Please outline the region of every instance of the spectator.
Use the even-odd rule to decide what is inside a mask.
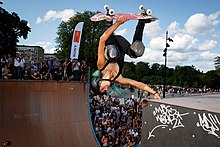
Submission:
[[[103,135],[101,140],[103,147],[108,146],[108,134],[107,133]]]
[[[88,76],[88,70],[89,68],[87,64],[87,60],[82,60],[81,69],[81,79],[79,80],[84,81],[86,81],[86,77]]]
[[[71,76],[73,79],[72,72],[72,62],[69,61],[67,65],[66,66],[67,81],[71,80]]]
[[[12,59],[11,54],[8,54],[7,61],[8,59],[8,65],[9,63],[8,68],[10,69],[11,73],[14,73],[14,69],[13,58]]]
[[[54,76],[54,80],[58,81],[62,80],[63,74],[63,70],[61,65],[59,68],[60,69],[55,70]]]
[[[52,80],[53,78],[51,72],[50,74],[50,69],[48,69],[46,73],[46,79],[48,80]]]
[[[10,69],[9,69],[7,64],[4,64],[4,67],[2,69],[2,78],[5,79],[10,79],[12,77],[12,73],[10,71]]]
[[[7,59],[9,64],[13,65],[13,57],[12,59],[11,54],[8,54],[8,55]]]
[[[36,69],[34,69],[31,75],[31,79],[34,80],[39,80],[40,78],[40,74],[38,70]]]
[[[25,62],[24,55],[22,54],[21,53],[20,60],[20,64],[21,72],[22,74],[24,70]]]
[[[31,59],[30,55],[27,55],[26,60],[25,58],[25,63],[28,71],[31,72]]]
[[[26,80],[30,79],[30,71],[28,67],[26,66],[25,65],[24,70],[22,76],[23,81],[24,80]]]
[[[40,72],[40,79],[43,80],[47,80],[46,72],[43,70],[44,71]]]
[[[4,55],[1,59],[1,63],[4,68],[5,63],[6,64],[8,65],[9,62],[7,58],[7,55]]]
[[[69,78],[68,79],[69,76],[68,66],[70,63],[68,59],[69,58],[65,58],[65,61],[63,63],[63,80],[67,80],[68,82]]]
[[[55,71],[59,70],[59,68],[61,64],[58,58],[57,57],[53,63],[53,66]]]
[[[42,61],[42,67],[40,71],[40,73],[44,72],[45,74],[47,72],[49,68],[46,62],[47,61]]]
[[[16,56],[14,59],[14,78],[17,79],[21,79],[21,69],[20,65],[21,59],[17,53]]]
[[[79,81],[80,79],[80,61],[79,63],[77,59],[73,59],[72,65],[72,69],[73,79],[75,81]]]

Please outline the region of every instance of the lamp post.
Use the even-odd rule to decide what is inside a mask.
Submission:
[[[163,93],[163,98],[165,98],[166,84],[166,79],[167,75],[166,75],[167,61],[167,48],[171,46],[167,43],[167,40],[171,42],[172,42],[174,41],[170,38],[168,38],[168,31],[166,31],[166,38],[165,36],[166,42],[166,46],[163,52],[164,52],[163,55],[165,57],[165,61],[164,74],[164,78]]]

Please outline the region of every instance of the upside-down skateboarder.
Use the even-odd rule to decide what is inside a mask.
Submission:
[[[143,31],[144,29],[145,23],[149,23],[156,20],[157,19],[153,17],[149,19],[143,20],[138,20],[138,24],[137,24],[132,44],[131,44],[123,37],[118,35],[114,35],[113,33],[120,25],[124,23],[129,20],[126,17],[122,16],[112,25],[106,30],[100,38],[99,42],[98,51],[98,58],[97,63],[98,71],[97,71],[92,75],[94,76],[92,80],[91,81],[91,88],[94,93],[99,94],[104,94],[111,85],[115,82],[122,84],[129,85],[133,86],[144,91],[146,91],[153,95],[154,98],[159,99],[160,99],[160,96],[155,91],[145,84],[122,76],[122,69],[124,65],[124,58],[125,54],[129,55],[130,57],[135,58],[142,56],[144,53],[145,47],[142,42]]]

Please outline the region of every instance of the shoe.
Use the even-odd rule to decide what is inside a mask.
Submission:
[[[139,21],[145,23],[149,23],[153,22],[157,20],[157,18],[153,16],[146,16],[146,19],[139,19]]]

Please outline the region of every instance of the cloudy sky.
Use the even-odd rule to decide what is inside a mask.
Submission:
[[[127,61],[139,62],[140,61],[148,62],[151,64],[155,63],[164,64],[163,51],[165,47],[165,34],[168,30],[168,37],[172,38],[175,42],[170,42],[170,47],[168,50],[168,61],[167,63],[168,67],[173,68],[177,65],[184,66],[193,66],[201,71],[206,72],[210,70],[214,70],[214,59],[216,56],[220,56],[220,9],[219,0],[196,0],[198,1],[186,0],[182,1],[178,0],[112,0],[64,0],[60,1],[56,0],[40,0],[36,1],[24,0],[1,0],[3,3],[2,7],[11,12],[15,12],[23,19],[27,20],[32,30],[27,40],[20,39],[19,44],[30,45],[35,45],[42,46],[45,50],[46,53],[53,53],[56,47],[55,41],[57,28],[62,21],[67,21],[70,17],[74,16],[76,12],[81,12],[88,10],[94,12],[98,11],[103,11],[103,5],[107,4],[117,12],[122,13],[134,13],[139,12],[138,6],[142,4],[147,8],[152,9],[153,15],[159,18],[156,22],[147,24],[144,31],[144,38],[143,40],[146,48],[144,56],[134,60],[126,56]],[[134,30],[137,22],[133,20],[131,20],[121,26],[117,29],[116,33],[125,36],[130,42],[132,39]]]

